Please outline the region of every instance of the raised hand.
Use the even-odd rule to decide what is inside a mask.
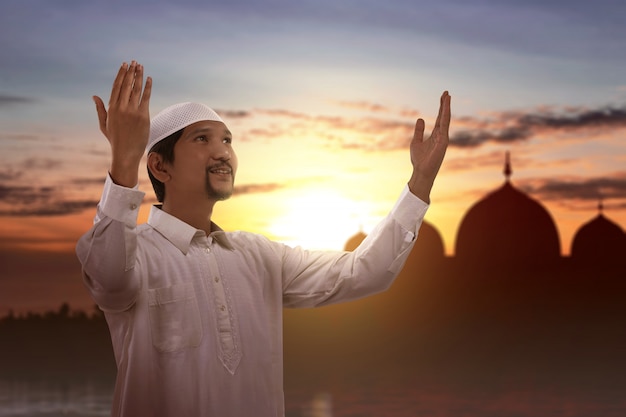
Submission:
[[[97,96],[93,96],[98,116],[100,129],[110,143],[112,154],[110,174],[114,182],[122,186],[133,187],[137,184],[139,165],[149,138],[150,124],[149,103],[152,85],[152,79],[148,77],[143,87],[143,66],[134,61],[129,64],[123,62],[114,81],[107,111],[102,99]]]
[[[423,119],[418,119],[416,123],[414,135],[410,145],[410,150],[411,160],[413,167],[413,172],[408,184],[410,191],[425,202],[430,203],[430,192],[444,157],[449,141],[449,134],[448,134],[451,115],[450,104],[451,98],[447,91],[441,95],[439,112],[432,132],[429,138],[425,140],[424,135],[425,124]]]

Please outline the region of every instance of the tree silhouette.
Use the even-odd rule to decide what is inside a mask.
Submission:
[[[73,311],[66,301],[55,311],[49,311],[43,314],[28,313],[24,316],[17,316],[11,309],[8,315],[0,319],[0,363],[1,377],[21,378],[62,377],[92,377],[109,379],[114,376],[115,367],[109,333],[103,314],[96,307],[90,316],[83,311]]]

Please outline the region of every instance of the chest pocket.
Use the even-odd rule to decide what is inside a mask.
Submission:
[[[152,340],[153,345],[159,352],[171,352],[187,348],[198,346],[202,339],[202,330],[199,309],[192,282],[167,287],[148,290],[149,302],[149,312]]]

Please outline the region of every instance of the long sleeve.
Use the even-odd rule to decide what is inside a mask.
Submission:
[[[295,249],[253,233],[213,231],[210,235],[153,206],[146,225],[137,226],[137,209],[144,195],[140,191],[116,186],[108,177],[93,228],[78,241],[77,254],[83,266],[84,279],[94,299],[105,312],[118,368],[112,416],[150,415],[155,416],[189,415],[204,416],[284,416],[282,318],[283,308],[322,305],[361,297],[387,288],[400,270],[411,249],[427,205],[406,191],[390,213],[355,252],[324,252]]]
[[[137,220],[139,208],[144,196],[143,192],[133,189],[118,186],[107,176],[102,196],[97,208],[97,213],[92,228],[80,238],[77,244],[76,252],[82,267],[84,281],[97,304],[105,311],[117,311],[124,310],[132,305],[137,295],[140,285],[139,277],[133,271],[136,261],[137,234]]]
[[[400,197],[391,211],[373,230],[354,252],[311,252],[300,249],[285,249],[283,256],[283,299],[285,307],[307,307],[323,305],[360,298],[386,290],[391,285],[403,266],[413,246],[428,205],[415,196],[405,187]]]

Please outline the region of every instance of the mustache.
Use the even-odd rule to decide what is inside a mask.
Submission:
[[[233,170],[233,169],[230,163],[226,162],[221,162],[209,166],[205,169],[207,173],[213,170],[227,168],[232,174]]]

